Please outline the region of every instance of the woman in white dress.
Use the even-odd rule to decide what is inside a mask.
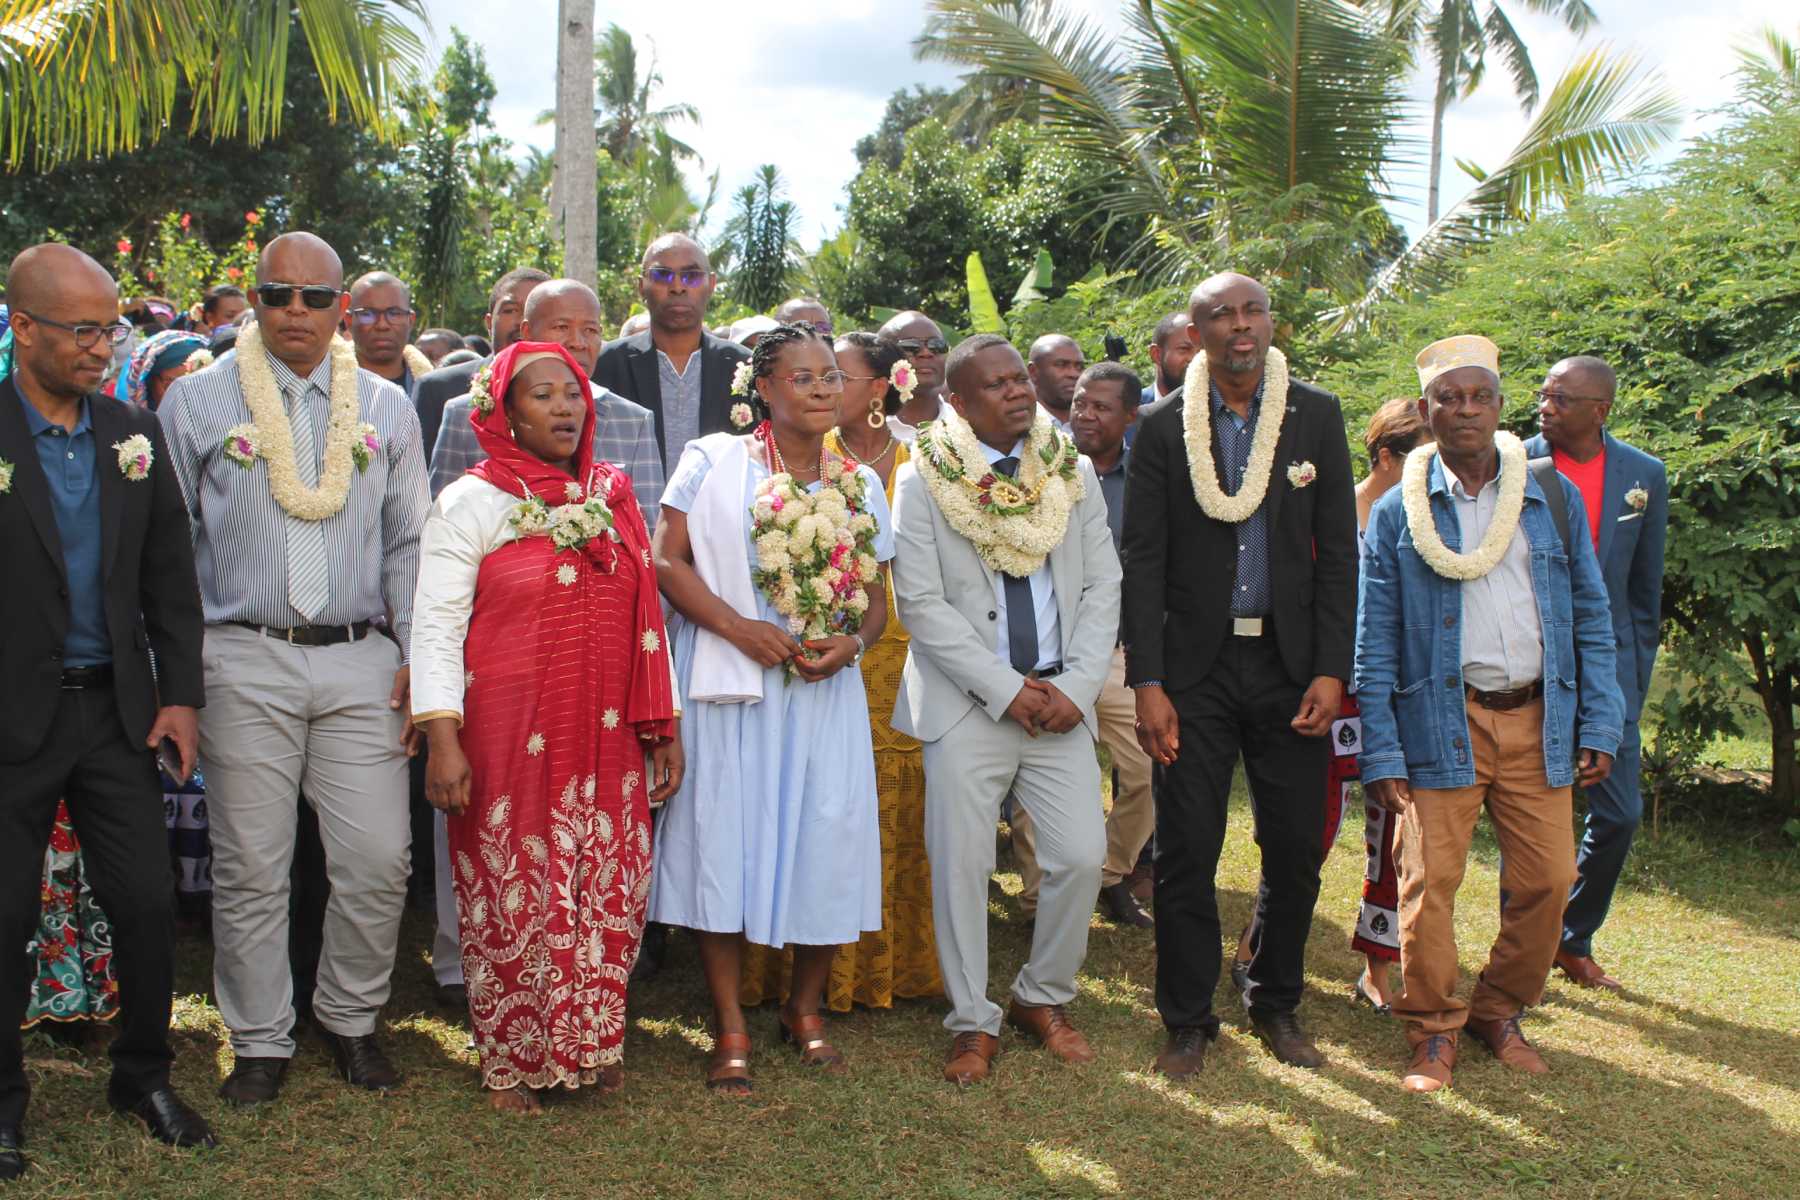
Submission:
[[[865,467],[850,468],[823,448],[844,383],[829,342],[807,327],[782,326],[763,335],[753,353],[754,391],[769,415],[749,436],[714,434],[688,444],[666,490],[654,547],[661,586],[677,615],[671,627],[685,711],[688,772],[659,824],[650,919],[694,930],[714,1006],[715,1044],[707,1075],[708,1087],[732,1095],[749,1093],[749,1035],[738,996],[742,942],[796,949],[792,989],[779,1021],[807,1065],[842,1071],[844,1058],[824,1037],[820,1001],[836,948],[882,926],[876,779],[859,657],[882,634],[887,608],[874,561],[892,558],[891,523],[880,481]],[[790,555],[752,537],[754,524],[769,515],[768,481],[785,477],[815,505],[829,491],[845,537],[854,529],[862,582],[846,581],[834,570],[816,586],[855,598],[831,604],[827,635],[808,637],[783,610],[795,607],[794,575],[775,583]],[[801,526],[818,530],[824,518],[806,517]]]

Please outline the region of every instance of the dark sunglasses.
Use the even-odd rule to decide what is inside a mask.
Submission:
[[[103,325],[97,324],[71,324],[40,316],[27,310],[20,310],[23,315],[40,324],[64,330],[70,333],[78,348],[91,349],[103,336],[110,345],[119,345],[132,335],[132,326],[126,321]]]
[[[289,306],[296,290],[300,293],[304,306],[314,310],[325,310],[335,304],[342,291],[325,285],[296,285],[280,283],[258,284],[255,290],[260,303],[267,308],[281,309]]]
[[[697,288],[706,282],[708,275],[706,271],[697,268],[675,269],[657,266],[644,268],[644,276],[653,283],[664,286],[668,286],[679,280],[682,286],[689,288]]]
[[[927,349],[940,356],[946,354],[949,349],[946,339],[939,337],[928,339],[899,339],[895,343],[903,353],[911,355]]]

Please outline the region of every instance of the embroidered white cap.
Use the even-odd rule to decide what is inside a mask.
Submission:
[[[1464,367],[1481,367],[1499,377],[1499,353],[1497,344],[1482,335],[1457,335],[1434,342],[1419,352],[1416,359],[1421,395],[1425,392],[1432,380],[1449,371]]]

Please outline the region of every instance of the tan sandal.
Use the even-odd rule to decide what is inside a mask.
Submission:
[[[802,1065],[823,1069],[835,1074],[846,1071],[846,1059],[824,1036],[825,1026],[822,1017],[815,1013],[799,1017],[790,1025],[785,1014],[778,1019],[782,1043],[797,1046]]]
[[[721,1034],[714,1036],[715,1047],[708,1063],[706,1085],[708,1089],[725,1095],[746,1096],[752,1092],[752,1082],[749,1069],[750,1063],[751,1040],[747,1034]]]
[[[511,1088],[499,1089],[483,1088],[487,1094],[490,1107],[496,1111],[526,1115],[538,1115],[542,1110],[541,1101],[533,1089],[521,1085]]]

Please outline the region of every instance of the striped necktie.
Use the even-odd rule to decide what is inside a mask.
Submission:
[[[326,608],[330,598],[325,535],[322,523],[298,519],[290,514],[286,519],[287,581],[289,602],[308,625]],[[294,458],[300,481],[309,488],[317,485],[319,474],[319,456],[305,384],[301,384],[300,395],[283,394],[288,403]]]

